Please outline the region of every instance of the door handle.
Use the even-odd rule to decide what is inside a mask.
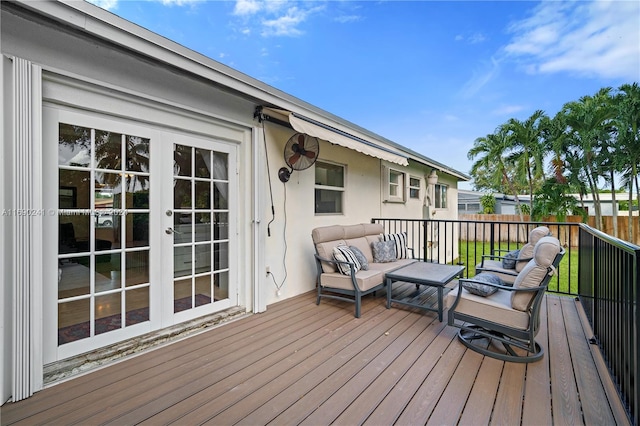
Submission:
[[[170,227],[168,227],[165,231],[165,233],[170,235],[173,234],[182,234],[182,232],[177,231]]]

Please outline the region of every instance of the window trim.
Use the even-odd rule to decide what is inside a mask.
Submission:
[[[407,173],[403,171],[393,168],[389,167],[385,167],[385,178],[384,185],[385,189],[384,196],[384,201],[391,203],[405,203],[407,198]],[[396,174],[401,177],[401,182],[396,183],[392,183],[391,180],[392,173]],[[396,186],[400,195],[392,195],[391,192],[392,185]]]
[[[344,194],[346,193],[347,179],[347,166],[343,164],[325,160],[317,160],[314,165],[314,175],[315,177],[315,168],[320,164],[325,164],[342,168],[343,178],[343,185],[342,187],[327,185],[320,185],[316,183],[314,178],[314,215],[319,216],[341,215],[345,214],[344,210],[345,204]],[[316,208],[315,191],[317,190],[321,190],[337,192],[341,193],[341,211],[337,212],[318,212]]]
[[[434,187],[434,208],[441,210],[448,210],[448,200],[449,186],[441,183],[437,183]],[[442,188],[446,188],[445,189],[444,199],[442,196]],[[442,201],[444,201],[444,206],[442,205]]]
[[[409,178],[409,199],[418,199],[418,201],[421,197],[422,187],[422,179],[419,177],[414,176],[410,175]],[[412,190],[417,190],[417,196],[412,196]],[[417,181],[417,186],[411,184],[412,179]]]

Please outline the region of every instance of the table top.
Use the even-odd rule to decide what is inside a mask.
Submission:
[[[449,265],[436,263],[424,262],[419,261],[403,267],[391,272],[385,274],[387,278],[396,281],[405,281],[418,284],[439,285],[444,285],[451,281],[456,276],[460,274],[465,268],[465,266],[459,265]]]

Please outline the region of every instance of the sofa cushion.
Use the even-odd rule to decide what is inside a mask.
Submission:
[[[380,234],[380,241],[394,241],[396,246],[396,258],[400,259],[404,259],[409,257],[407,247],[407,232],[399,232],[401,233]]]
[[[373,259],[374,263],[380,263],[393,262],[397,260],[396,253],[396,243],[393,241],[378,241],[372,243]]]
[[[364,270],[368,270],[369,268],[369,262],[365,255],[363,253],[358,247],[354,246],[349,246],[349,248],[353,253],[356,257],[361,266],[360,270],[361,269]]]
[[[348,246],[344,245],[340,245],[333,248],[333,255],[334,259],[340,262],[348,262],[354,265],[355,272],[361,269],[361,265],[357,258],[353,252]],[[338,268],[341,273],[346,275],[350,275],[352,269],[349,265],[342,263],[338,263]]]
[[[367,238],[363,236],[358,238],[346,239],[345,241],[348,246],[353,246],[358,248],[363,254],[367,260],[367,262],[373,262],[373,254],[371,246]]]
[[[359,270],[356,275],[356,282],[360,291],[365,291],[382,284],[384,275],[380,271],[370,270]],[[337,272],[333,273],[326,273],[321,275],[321,285],[327,287],[348,290],[354,290],[351,277]]]
[[[418,261],[414,259],[397,259],[396,261],[387,263],[370,263],[368,269],[378,271],[385,273],[390,272]]]
[[[491,273],[484,272],[479,274],[472,278],[473,281],[461,280],[463,288],[471,293],[479,296],[486,297],[494,293],[499,290],[497,287],[490,286],[482,283],[487,283],[499,285],[503,285],[502,281],[498,275]]]
[[[326,259],[333,259],[333,248],[339,245],[346,245],[346,242],[343,240],[337,240],[333,241],[320,242],[316,244],[316,250],[319,256]],[[323,262],[322,264],[323,272],[337,272],[337,269],[334,263]]]

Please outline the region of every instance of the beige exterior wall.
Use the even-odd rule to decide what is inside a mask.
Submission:
[[[283,157],[284,146],[295,130],[267,122],[265,128],[275,212],[275,218],[270,227],[271,236],[265,239],[265,265],[272,272],[275,284],[271,278],[265,281],[266,305],[315,289],[316,270],[311,232],[316,227],[337,224],[343,225],[370,222],[372,218],[390,218],[423,219],[426,178],[432,168],[411,161],[406,168],[320,140],[319,160],[345,166],[344,213],[334,215],[316,215],[314,205],[315,165],[303,171],[294,171],[285,185],[277,177],[279,168],[286,166]],[[386,202],[384,193],[389,183],[383,178],[384,166],[405,173],[405,202]],[[440,171],[438,182],[448,186],[448,207],[444,209],[433,209],[436,219],[455,219],[457,215],[457,179]],[[421,182],[421,193],[418,199],[409,198],[409,177],[419,178]],[[269,196],[263,198],[268,202],[264,207],[266,221],[271,221]],[[263,184],[263,191],[270,191],[266,180]],[[457,252],[457,248],[453,247],[449,251]],[[451,259],[451,252],[446,257]]]

